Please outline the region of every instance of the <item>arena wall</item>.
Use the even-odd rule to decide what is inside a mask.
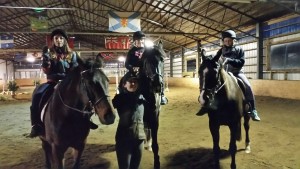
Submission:
[[[300,101],[300,91],[299,87],[300,85],[300,81],[274,80],[255,80],[251,79],[250,82],[252,86],[255,95],[264,96],[268,96],[281,98],[292,99],[299,99]],[[199,82],[198,78],[183,78],[169,77],[167,83],[168,87],[174,87],[172,86],[181,87],[187,87],[192,89],[190,90],[195,90],[197,93],[199,90]],[[17,85],[22,87],[23,86],[33,86],[33,83],[34,79],[16,79]],[[114,77],[110,77],[109,80],[110,80],[110,84],[115,84],[116,82],[116,78]],[[40,82],[43,82],[42,83],[46,81],[45,79],[41,79]]]

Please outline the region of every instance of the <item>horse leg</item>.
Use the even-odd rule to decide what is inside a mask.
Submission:
[[[237,138],[237,134],[239,125],[234,125],[236,124],[232,125],[229,126],[230,130],[230,136],[231,134],[230,141],[229,149],[231,156],[231,169],[236,169],[235,157],[237,149],[236,142]]]
[[[251,151],[250,145],[249,130],[250,129],[249,122],[250,118],[248,114],[246,113],[244,116],[244,126],[246,138],[245,141],[245,151],[246,153],[250,153]]]
[[[81,144],[75,148],[73,148],[73,158],[74,162],[73,167],[72,169],[79,169],[80,167],[80,161],[85,145],[85,143],[83,143]]]
[[[144,146],[146,150],[151,151],[152,151],[152,141],[151,132],[151,128],[149,127],[145,127],[144,132],[145,130],[146,138],[144,142]]]
[[[47,169],[51,169],[51,162],[53,161],[52,156],[52,152],[51,147],[49,143],[41,139],[42,141],[42,147],[44,151],[45,155],[45,168]]]
[[[52,143],[52,157],[54,164],[54,166],[58,169],[64,169],[64,154],[67,149],[66,147],[62,146],[54,145],[56,144]]]
[[[209,126],[210,130],[213,140],[213,150],[214,156],[215,168],[220,168],[219,159],[220,149],[219,145],[219,141],[220,137],[219,132],[220,125],[213,122],[211,121],[213,120],[209,120]]]
[[[154,157],[154,169],[160,169],[160,158],[158,152],[159,152],[158,139],[158,122],[157,122],[153,125],[152,126],[151,130],[152,142],[152,149]]]

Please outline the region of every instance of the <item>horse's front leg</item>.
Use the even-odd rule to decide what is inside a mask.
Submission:
[[[230,130],[230,137],[231,135],[230,140],[229,149],[231,156],[231,169],[236,169],[235,157],[236,155],[237,148],[236,144],[237,136],[238,127],[241,125],[231,125],[229,126]]]
[[[61,146],[56,145],[52,143],[51,148],[52,146],[52,155],[53,163],[54,163],[52,167],[54,166],[54,168],[60,169],[64,169],[64,154],[67,149],[67,147]]]
[[[250,117],[247,112],[244,116],[244,124],[243,124],[244,126],[246,138],[245,141],[245,151],[246,153],[250,153],[251,151],[250,143],[249,132],[250,127],[249,123]]]
[[[158,137],[158,122],[156,122],[151,129],[152,141],[152,149],[154,156],[154,169],[160,169],[160,161],[159,152]]]
[[[52,151],[51,147],[49,143],[41,139],[42,141],[42,147],[44,151],[45,157],[45,168],[47,169],[51,169],[51,162],[53,161],[52,156]]]
[[[219,159],[220,152],[219,141],[220,137],[219,132],[220,125],[215,123],[216,122],[212,122],[215,121],[210,119],[209,122],[209,126],[213,141],[213,150],[214,156],[215,168],[220,168]]]
[[[79,145],[75,148],[73,148],[73,158],[74,162],[73,167],[72,169],[79,169],[80,167],[80,161],[85,145],[85,143]]]

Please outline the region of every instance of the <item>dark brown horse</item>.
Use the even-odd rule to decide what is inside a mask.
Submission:
[[[208,58],[202,53],[202,62],[199,71],[200,78],[200,82],[202,87],[201,97],[202,101],[202,106],[206,107],[208,111],[209,121],[209,126],[210,130],[213,140],[213,147],[214,157],[216,168],[220,168],[219,161],[220,149],[219,144],[219,140],[220,136],[219,131],[221,125],[225,125],[229,127],[230,131],[230,136],[229,151],[231,155],[231,168],[234,169],[236,168],[235,157],[237,149],[236,142],[241,140],[241,119],[244,115],[244,126],[246,133],[246,153],[250,153],[250,143],[248,131],[249,131],[249,120],[250,118],[246,110],[246,104],[243,92],[239,86],[237,79],[233,76],[229,74],[223,69],[223,65],[213,58]]]
[[[145,109],[144,117],[144,121],[146,126],[146,135],[151,136],[147,133],[148,129],[150,129],[152,141],[152,149],[154,156],[154,169],[160,169],[160,161],[158,151],[159,151],[158,140],[159,116],[160,112],[161,92],[163,85],[163,58],[165,57],[165,53],[161,42],[157,43],[159,44],[150,48],[146,48],[142,56],[143,66],[141,73],[144,74],[144,79],[142,75],[142,92],[144,96],[149,103]],[[148,142],[151,137],[147,137]]]
[[[104,73],[99,67],[97,60],[90,59],[84,62],[81,58],[79,61],[79,66],[72,70],[70,72],[66,78],[59,84],[56,87],[53,94],[50,98],[44,109],[44,116],[45,134],[40,137],[46,158],[46,168],[50,168],[63,169],[64,154],[69,147],[73,148],[73,158],[74,160],[73,169],[77,169],[80,168],[80,159],[82,155],[90,129],[89,124],[90,115],[83,110],[91,103],[101,123],[109,125],[114,123],[115,115],[112,110],[111,105],[108,100],[108,86],[109,84],[108,79]]]

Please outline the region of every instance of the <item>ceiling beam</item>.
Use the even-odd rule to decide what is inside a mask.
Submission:
[[[68,34],[75,35],[77,34],[82,35],[98,35],[115,36],[121,36],[130,35],[134,34],[132,32],[126,33],[122,33],[106,31],[100,31],[94,32],[96,31],[82,32],[69,32],[67,31]],[[143,32],[147,35],[158,35],[169,36],[167,35],[174,36],[172,35],[181,36],[179,35],[183,36],[190,35],[194,36],[203,35],[209,35],[206,33],[194,33],[176,32]],[[4,30],[0,30],[0,33],[12,33],[19,34],[17,33],[32,34],[49,34],[52,32],[40,32],[24,31],[8,30],[2,31]]]

